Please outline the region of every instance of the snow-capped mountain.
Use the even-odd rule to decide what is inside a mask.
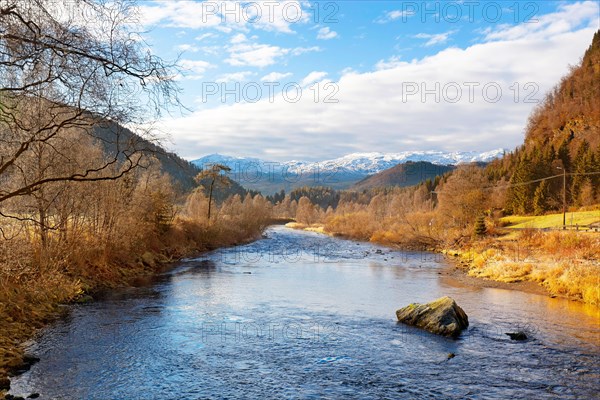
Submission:
[[[474,152],[411,151],[396,153],[354,153],[335,159],[316,162],[310,162],[294,160],[281,162],[273,162],[257,158],[239,157],[217,154],[208,155],[191,162],[201,168],[218,163],[231,167],[230,177],[246,188],[260,191],[264,194],[272,194],[283,189],[287,192],[296,188],[306,186],[327,186],[337,189],[347,189],[368,176],[372,175],[409,161],[425,161],[439,166],[454,165],[471,162],[488,162],[503,155],[505,151],[501,149],[482,153]],[[426,168],[422,175],[423,179],[437,169]],[[448,169],[440,168],[440,171]]]
[[[349,173],[353,172],[362,175],[368,175],[376,173],[408,161],[424,161],[439,165],[455,165],[472,162],[488,162],[500,157],[505,153],[505,149],[498,149],[486,152],[453,152],[431,151],[410,151],[395,153],[353,153],[339,158],[315,162],[307,162],[294,160],[282,162],[274,162],[256,158],[238,157],[217,154],[213,154],[191,161],[198,166],[219,163],[229,166],[233,170],[260,170],[265,173],[283,169],[291,174],[304,174],[319,171],[343,171]]]

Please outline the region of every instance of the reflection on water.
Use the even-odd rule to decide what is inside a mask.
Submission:
[[[147,399],[222,398],[593,398],[599,389],[600,321],[596,310],[577,303],[519,292],[458,286],[440,278],[438,272],[446,266],[427,253],[393,251],[375,246],[276,227],[269,229],[266,239],[241,247],[220,250],[186,263],[162,277],[153,286],[125,290],[94,304],[74,307],[71,317],[50,327],[31,350],[43,359],[26,374],[13,380],[13,394],[41,393],[41,398]],[[471,326],[458,340],[442,338],[395,322],[395,310],[408,303],[429,301],[443,295],[453,296],[469,315]],[[527,330],[534,339],[524,342],[513,342],[503,333],[520,329]],[[448,353],[457,355],[448,360]]]

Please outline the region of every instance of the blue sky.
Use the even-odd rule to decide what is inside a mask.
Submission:
[[[163,119],[160,126],[169,135],[171,148],[190,160],[212,152],[277,160],[321,160],[355,152],[396,152],[408,150],[484,151],[499,147],[512,148],[521,143],[527,115],[548,90],[567,72],[569,66],[577,63],[600,24],[598,2],[509,1],[437,2],[405,1],[273,1],[238,3],[218,1],[140,1],[140,21],[148,31],[145,36],[153,51],[165,59],[178,59],[183,71],[177,78],[183,90],[181,98],[190,111]]]

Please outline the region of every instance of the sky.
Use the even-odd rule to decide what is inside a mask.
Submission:
[[[461,151],[486,151],[499,148],[512,149],[522,143],[528,115],[554,85],[578,63],[600,25],[599,1],[325,1],[267,1],[245,2],[167,0],[138,2],[138,17],[153,52],[167,60],[177,60],[181,68],[176,78],[182,89],[181,100],[187,109],[164,116],[157,126],[170,137],[166,146],[186,159],[194,159],[212,153],[261,158],[275,161],[296,160],[319,161],[357,152],[396,152],[418,150]]]

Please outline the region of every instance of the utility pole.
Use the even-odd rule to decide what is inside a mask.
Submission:
[[[566,228],[566,168],[563,168],[563,230],[567,229]]]

